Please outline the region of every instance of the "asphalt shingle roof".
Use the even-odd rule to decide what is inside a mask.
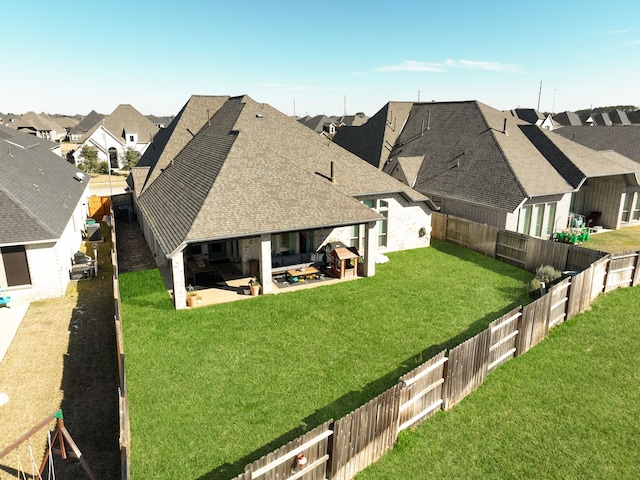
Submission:
[[[134,133],[138,135],[138,143],[150,143],[159,129],[152,122],[132,106],[128,104],[121,104],[109,115],[104,118],[104,128],[108,131],[124,145],[125,143],[125,134],[129,134]],[[102,123],[96,122],[81,139],[79,143],[83,143]]]
[[[204,127],[170,162],[138,198],[138,203],[164,252],[170,256],[186,242],[252,236],[261,234],[346,225],[380,219],[379,215],[358,201],[356,197],[379,194],[400,193],[411,201],[426,202],[427,198],[357,158],[276,109],[243,96],[228,99],[211,118],[211,124]],[[330,182],[331,161],[334,165],[334,183]]]
[[[571,191],[571,187],[528,140],[518,126],[530,124],[507,113],[496,110],[476,101],[467,102],[425,103],[415,103],[392,151],[385,171],[391,173],[395,168],[395,163],[403,159],[424,155],[424,159],[416,180],[415,189],[429,194],[447,197],[513,212],[527,198]]]
[[[0,142],[0,210],[2,214],[2,227],[0,231],[0,244],[4,245],[32,243],[55,240],[60,238],[74,211],[88,186],[88,178],[81,182],[75,178],[75,174],[80,171],[71,164],[49,151],[47,146],[32,142],[37,139],[31,135],[13,131],[14,137],[9,136],[6,128],[2,127]]]
[[[553,130],[555,133],[568,139],[597,151],[608,150],[613,150],[639,163],[640,163],[640,128],[633,126],[611,126],[613,127],[600,126],[594,127],[586,126],[570,127],[568,126]]]
[[[388,158],[389,154],[405,123],[413,104],[412,102],[389,102],[363,125],[359,126],[343,126],[336,132],[333,141],[366,161],[377,168],[382,168]]]

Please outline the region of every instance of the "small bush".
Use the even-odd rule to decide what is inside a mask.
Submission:
[[[535,279],[539,280],[541,282],[549,283],[556,279],[561,278],[561,272],[557,270],[551,265],[545,265],[539,267],[536,271]]]
[[[97,173],[102,174],[108,174],[109,172],[109,168],[108,163],[107,161],[103,161],[99,163],[97,169]]]

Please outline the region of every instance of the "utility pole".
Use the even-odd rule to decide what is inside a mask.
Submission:
[[[542,81],[541,79],[539,86],[538,102],[537,107],[537,111],[540,111],[540,103],[542,88]]]

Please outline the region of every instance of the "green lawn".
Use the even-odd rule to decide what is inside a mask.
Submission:
[[[532,274],[450,244],[433,241],[433,247],[390,254],[388,263],[377,265],[376,277],[292,293],[263,296],[251,300],[174,312],[157,269],[120,275],[120,281],[132,439],[131,478],[232,478],[243,470],[245,465],[328,419],[339,419],[396,383],[400,376],[445,348],[453,347],[484,329],[491,321],[526,300],[522,285],[532,278]]]
[[[401,433],[396,447],[356,477],[361,480],[437,478],[442,479],[585,479],[637,479],[640,469],[640,287],[615,290],[599,298],[591,310],[552,330],[548,338],[524,355],[506,363],[489,376],[483,386],[449,411],[438,413],[415,430]]]
[[[589,240],[582,245],[583,247],[601,251],[613,253],[634,250],[640,250],[640,226],[636,227],[628,227],[608,232],[591,235]]]

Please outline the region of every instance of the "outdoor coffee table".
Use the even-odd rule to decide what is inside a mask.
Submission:
[[[314,276],[318,274],[319,270],[311,266],[304,268],[287,270],[287,277],[295,282],[294,278],[301,279],[305,279],[310,276]]]

